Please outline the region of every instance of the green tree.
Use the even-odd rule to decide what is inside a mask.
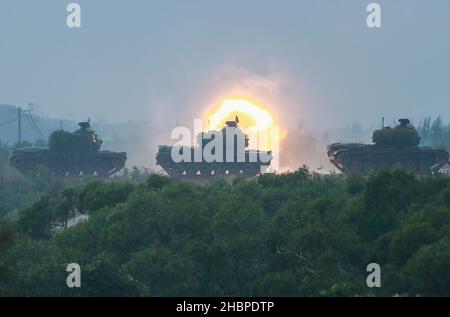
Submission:
[[[159,190],[170,183],[171,182],[169,178],[165,176],[158,174],[152,174],[148,177],[147,182],[147,187],[152,189]]]
[[[111,183],[103,183],[99,181],[91,182],[84,186],[79,195],[79,210],[82,212],[86,212],[96,210],[105,207],[109,207],[125,201],[134,188],[130,183],[119,183],[115,182]]]
[[[405,276],[407,283],[407,287],[406,291],[411,295],[442,296],[448,296],[450,293],[450,242],[448,238],[445,238],[432,244],[421,247],[419,251],[410,258],[402,271]]]
[[[194,290],[198,290],[196,275],[195,263],[188,257],[176,254],[161,246],[152,246],[132,254],[130,261],[126,265],[127,271],[132,277],[142,288],[143,294],[147,296],[191,296],[200,295]]]
[[[139,294],[138,287],[132,277],[126,273],[124,269],[120,265],[116,263],[114,256],[105,253],[101,253],[93,258],[90,262],[83,266],[83,285],[80,290],[81,294],[84,296],[106,297],[117,296],[136,296]]]
[[[17,222],[17,227],[19,231],[28,235],[34,239],[47,239],[51,237],[53,229],[56,227],[54,223],[57,213],[55,202],[48,196],[43,196],[41,199],[30,207],[22,210],[19,213],[19,218]]]
[[[415,223],[405,225],[402,229],[394,234],[390,246],[390,259],[395,262],[400,264],[405,262],[407,260],[423,245],[431,243],[435,241],[437,237],[437,233],[429,223]]]
[[[9,296],[67,296],[66,275],[66,267],[68,263],[61,257],[59,251],[50,242],[42,240],[38,241],[33,241],[28,238],[19,238],[4,254],[0,255],[0,270],[2,277],[2,283],[0,283],[0,293]]]

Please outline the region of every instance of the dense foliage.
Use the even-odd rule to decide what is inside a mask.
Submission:
[[[2,222],[0,229],[0,294],[4,296],[17,295],[96,296],[117,295],[176,296],[182,295],[201,296],[339,296],[450,295],[450,178],[443,176],[418,178],[403,171],[383,172],[366,178],[335,175],[321,176],[302,168],[295,172],[278,175],[264,175],[254,180],[236,179],[230,184],[221,179],[207,186],[172,181],[163,176],[151,175],[145,184],[122,182],[103,183],[96,181],[52,195],[46,195],[32,206],[20,211],[18,220],[14,223]],[[366,267],[371,262],[379,263],[382,271],[382,288],[368,288],[366,284]],[[66,265],[73,262],[80,264],[82,272],[82,288],[66,287]],[[67,229],[67,219],[78,213],[89,214],[89,219]]]
[[[51,188],[50,183],[45,179],[40,178],[30,179],[21,178],[8,181],[0,180],[0,219],[4,216],[11,213],[16,210],[30,206]]]

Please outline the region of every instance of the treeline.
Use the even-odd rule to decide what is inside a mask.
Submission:
[[[10,145],[0,141],[0,219],[5,216],[9,215],[15,211],[31,206],[35,202],[43,195],[47,193],[53,194],[61,192],[67,187],[71,187],[91,181],[94,177],[81,177],[78,179],[60,179],[51,177],[47,168],[43,167],[39,169],[39,177],[23,177],[20,173],[10,166],[9,159],[14,149],[19,147],[40,146],[47,145],[41,141],[34,142],[34,145],[29,142],[25,141],[19,144]],[[125,180],[132,182],[145,182],[148,176],[152,172],[146,168],[131,167],[123,169],[120,174],[115,177],[112,181]]]
[[[278,175],[265,175],[253,180],[236,178],[231,184],[221,179],[208,186],[172,181],[162,175],[151,175],[145,183],[118,182],[104,183],[96,181],[52,195],[45,195],[31,207],[21,210],[15,222],[3,222],[0,231],[0,296],[125,296],[412,296],[450,296],[450,178],[444,176],[416,177],[401,170],[380,172],[367,178],[336,175],[319,175],[302,168],[294,172]],[[81,267],[81,288],[67,288],[66,283],[66,265],[77,262]],[[378,263],[381,267],[382,288],[368,288],[366,283],[368,263]],[[67,219],[79,213],[89,215],[89,219],[67,229]]]
[[[423,120],[418,127],[418,132],[422,139],[420,144],[438,148],[444,149],[450,152],[450,124],[445,123],[440,116],[433,120],[429,117]]]
[[[0,141],[0,219],[14,211],[23,208],[28,207],[39,199],[44,194],[50,190],[50,182],[48,178],[36,178],[32,179],[16,177],[20,175],[10,167],[9,158],[13,150],[13,147]],[[28,146],[28,143],[23,144]]]
[[[88,176],[73,178],[58,178],[52,177],[46,168],[42,167],[39,171],[39,177],[24,177],[16,172],[13,177],[3,176],[0,173],[0,220],[4,217],[16,218],[19,210],[29,207],[39,200],[44,195],[57,196],[66,190],[89,183],[96,179],[94,176]],[[137,184],[145,182],[151,173],[150,169],[133,167],[132,169],[124,168],[120,174],[114,178],[104,180],[110,182],[115,182],[126,181]]]

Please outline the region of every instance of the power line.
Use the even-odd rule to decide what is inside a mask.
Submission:
[[[36,128],[38,132],[44,141],[46,138],[40,129],[38,125],[31,114],[28,114],[28,115]]]
[[[29,115],[29,111],[22,111],[24,112],[27,119],[34,132],[35,132],[38,137],[44,140],[45,140],[45,137],[30,114]]]
[[[26,115],[27,119],[30,124],[30,125],[35,133],[39,138],[43,138],[44,139],[41,133],[35,125],[33,121],[32,120],[31,115],[30,117],[29,113],[26,113]]]
[[[30,126],[35,134],[39,137],[40,137],[38,133],[32,123],[27,114],[28,113],[24,111],[25,115],[26,118]]]
[[[20,112],[24,113],[32,129],[36,135],[40,138],[45,141],[46,138],[39,127],[39,126],[36,122],[33,117],[30,113],[31,110],[21,110],[19,107],[19,115],[20,117]],[[18,120],[18,118],[13,118],[8,120],[7,120],[0,123],[0,128],[14,122]],[[19,127],[19,140],[20,138],[21,127]]]

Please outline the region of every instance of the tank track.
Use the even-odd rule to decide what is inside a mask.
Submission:
[[[377,172],[386,169],[402,168],[417,174],[428,174],[437,171],[449,162],[449,153],[443,150],[437,150],[429,148],[383,149],[378,149],[372,145],[365,148],[353,149],[348,149],[342,148],[335,151],[327,151],[330,161],[337,169],[346,174],[356,174],[367,175],[373,172]]]
[[[10,158],[11,166],[15,167],[21,173],[28,176],[34,176],[39,173],[40,167],[45,166],[51,175],[62,177],[66,176],[70,177],[87,176],[109,177],[121,170],[125,166],[125,162],[127,158],[125,153],[97,152],[96,154],[83,156],[69,156],[55,155],[29,156],[22,154],[15,154]]]

